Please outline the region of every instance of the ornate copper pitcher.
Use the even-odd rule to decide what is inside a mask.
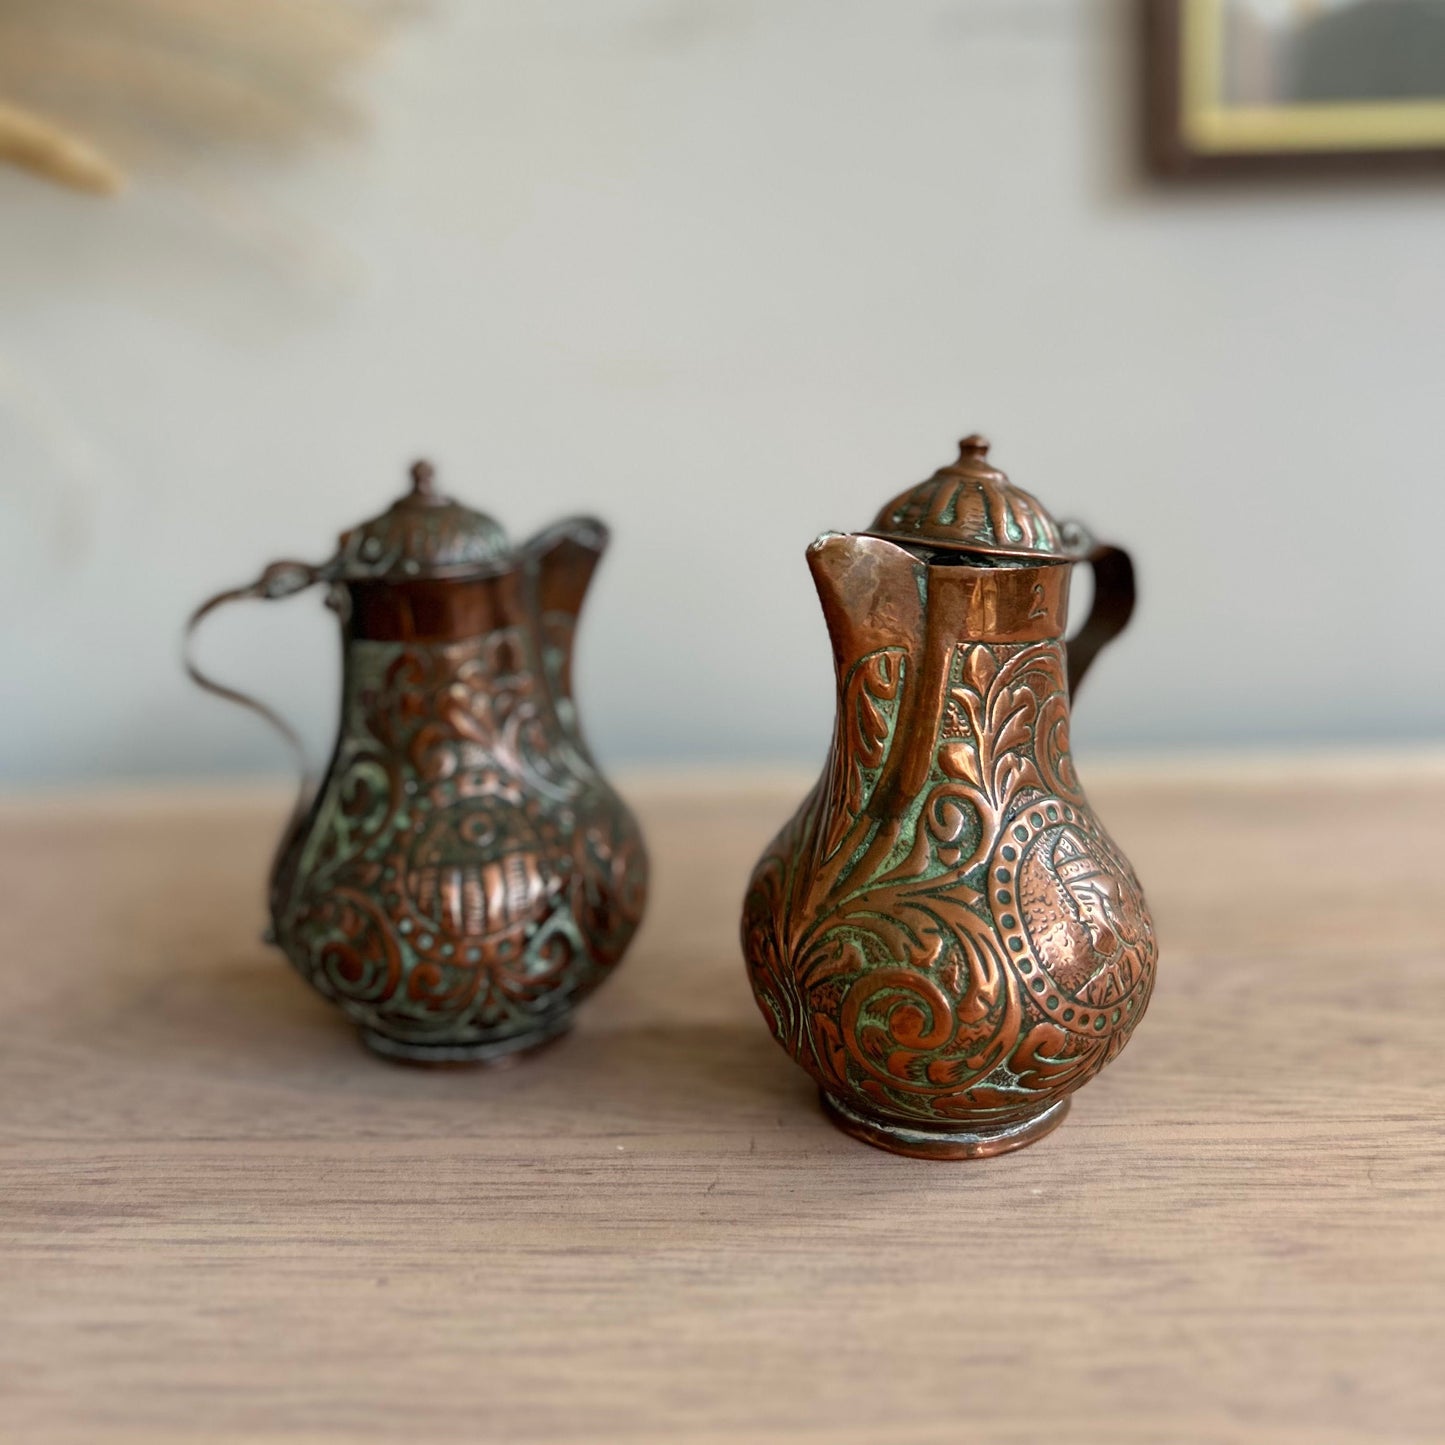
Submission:
[[[327,774],[317,786],[306,785],[274,861],[269,898],[273,937],[302,976],[343,1011],[372,1050],[393,1058],[421,1061],[498,1061],[547,1043],[568,1028],[574,1007],[618,963],[638,926],[645,901],[647,861],[637,824],[594,763],[580,732],[570,686],[573,638],[581,603],[607,541],[606,528],[588,517],[563,521],[514,551],[496,521],[435,493],[429,464],[415,465],[412,491],[379,517],[343,534],[337,555],[321,566],[275,563],[253,585],[212,598],[192,619],[191,629],[214,607],[241,597],[279,598],[324,582],[344,630],[344,683],[340,730]],[[300,748],[294,733],[271,711],[188,667],[200,685],[259,710]]]
[[[1133,565],[1118,548],[1095,546],[1078,527],[1057,524],[1036,500],[987,463],[987,443],[975,435],[963,441],[959,461],[888,503],[866,533],[822,535],[806,553],[831,636],[837,676],[836,727],[823,776],[757,864],[744,905],[743,944],[754,994],[776,1038],[819,1084],[825,1108],[840,1128],[881,1148],[925,1158],[982,1158],[1032,1143],[1062,1122],[1072,1093],[1118,1053],[1145,1012],[1155,975],[1156,943],[1140,884],[1085,798],[1069,754],[1069,700],[1096,653],[1126,624],[1134,603]],[[1087,560],[1095,571],[1095,598],[1090,619],[1075,641],[1064,644],[1071,562]]]

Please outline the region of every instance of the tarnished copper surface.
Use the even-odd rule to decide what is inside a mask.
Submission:
[[[962,485],[946,471],[887,506],[879,519],[911,545],[878,534],[824,534],[807,552],[833,645],[839,692],[834,737],[822,778],[761,858],[743,908],[743,943],[754,993],[776,1038],[820,1084],[829,1116],[849,1133],[881,1147],[925,1158],[983,1158],[1033,1142],[1062,1120],[1070,1094],[1119,1052],[1145,1011],[1155,975],[1156,944],[1139,882],[1085,799],[1069,750],[1069,693],[1100,648],[1125,625],[1133,604],[1133,568],[1120,550],[1084,543],[1082,530],[1058,523],[984,461],[988,444],[973,436],[962,444]],[[1076,657],[1064,642],[1071,560],[1094,561],[1097,596]]]
[[[516,559],[503,529],[490,515],[473,510],[436,491],[432,464],[419,460],[412,469],[412,488],[379,516],[344,532],[329,570],[334,580],[434,578],[488,575],[509,568]]]
[[[1071,536],[1031,494],[1012,484],[1006,474],[988,462],[989,443],[976,433],[959,442],[959,456],[926,481],[910,487],[882,507],[870,530],[876,535],[907,544],[967,551],[976,555],[1015,556],[1034,561],[1069,555]]]
[[[432,1062],[501,1061],[550,1042],[568,1027],[573,1007],[619,962],[641,919],[648,865],[636,822],[595,766],[582,736],[571,691],[571,658],[578,615],[608,533],[588,517],[559,523],[514,552],[494,521],[435,494],[429,465],[415,467],[413,491],[380,518],[344,535],[337,557],[319,567],[278,563],[255,584],[212,600],[195,617],[236,596],[286,596],[314,582],[328,583],[344,634],[344,695],[337,744],[326,776],[305,794],[278,852],[270,892],[273,935],[298,971],[358,1025],[368,1046],[389,1057]],[[202,684],[245,703],[249,701],[191,670]]]

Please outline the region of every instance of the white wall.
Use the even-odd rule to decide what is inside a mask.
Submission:
[[[1076,733],[1083,748],[1428,738],[1445,732],[1440,586],[1445,552],[1445,183],[1159,191],[1134,178],[1130,6],[1063,0],[435,0],[366,79],[376,121],[367,140],[280,167],[230,163],[200,188],[149,184],[105,205],[0,175],[0,497],[3,501],[0,769],[12,780],[279,768],[285,757],[257,721],[189,689],[175,663],[177,627],[193,601],[279,555],[324,555],[337,530],[386,504],[414,453],[434,455],[449,486],[522,533],[568,510],[597,509],[617,533],[584,629],[580,681],[588,730],[607,759],[820,758],[832,705],[827,646],[801,553],[818,530],[865,525],[882,499],[944,462],[962,431],[985,429],[1014,479],[1138,551],[1144,592],[1137,626],[1091,680]],[[217,669],[289,703],[320,746],[334,707],[332,618],[311,598],[218,621],[205,650]]]

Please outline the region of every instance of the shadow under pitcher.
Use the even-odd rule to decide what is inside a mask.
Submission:
[[[597,769],[580,731],[571,690],[572,645],[580,608],[609,534],[590,517],[564,520],[514,550],[496,521],[436,493],[430,464],[417,463],[410,492],[379,517],[343,534],[336,555],[325,564],[273,563],[254,584],[212,597],[192,618],[187,637],[214,608],[242,598],[283,598],[320,583],[341,620],[344,652],[342,712],[336,745],[324,779],[305,783],[273,864],[269,894],[272,937],[302,976],[343,1011],[372,1050],[389,1058],[426,1062],[501,1062],[548,1043],[568,1028],[574,1007],[620,960],[641,921],[649,868],[637,822]],[[270,708],[208,679],[188,660],[189,673],[202,687],[261,712],[300,750],[298,737]]]
[[[1123,550],[1095,544],[1078,525],[1061,524],[987,460],[988,443],[971,435],[956,462],[887,504],[867,532],[822,535],[806,553],[832,642],[837,678],[836,725],[823,776],[761,858],[751,878],[742,920],[743,948],[755,997],[776,1039],[817,1082],[828,1117],[848,1133],[881,1148],[926,1159],[981,1158],[1029,1145],[1062,1122],[1072,1093],[1121,1051],[1146,1009],[1155,976],[1157,945],[1139,881],[1084,797],[1069,754],[1069,700],[1099,649],[1125,627],[1134,604],[1133,564]],[[1096,583],[1092,612],[1077,638],[1064,643],[1072,563],[1091,562]]]

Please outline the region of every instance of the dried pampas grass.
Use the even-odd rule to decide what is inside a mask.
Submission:
[[[0,101],[0,159],[73,188],[98,194],[111,194],[121,188],[122,174],[107,158],[82,139],[68,132],[40,115]]]
[[[0,157],[73,188],[104,193],[118,188],[124,169],[184,161],[222,145],[279,153],[316,134],[344,134],[361,118],[341,83],[352,68],[372,51],[406,0],[0,0]]]

